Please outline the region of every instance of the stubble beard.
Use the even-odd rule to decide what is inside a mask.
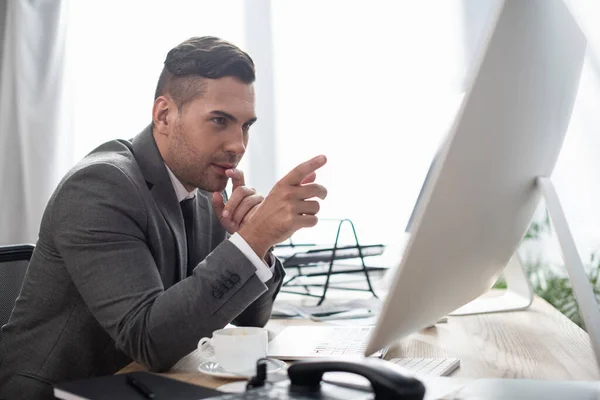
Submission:
[[[211,192],[220,192],[225,189],[227,182],[227,178],[222,178],[213,171],[210,163],[205,155],[197,155],[193,153],[191,145],[187,141],[182,128],[179,123],[174,132],[174,139],[170,145],[170,153],[172,156],[172,166],[169,166],[175,175],[183,184]]]

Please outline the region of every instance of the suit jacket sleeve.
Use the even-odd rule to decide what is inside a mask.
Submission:
[[[281,287],[285,273],[283,266],[279,259],[275,258],[276,262],[273,271],[274,273],[272,278],[265,283],[268,288],[269,289],[243,311],[240,315],[233,320],[232,323],[239,326],[257,326],[262,327],[267,323],[271,315],[273,304],[276,297]]]
[[[75,285],[88,308],[101,325],[111,336],[120,350],[153,371],[165,371],[182,357],[196,348],[199,339],[224,326],[235,318],[250,325],[263,325],[270,314],[273,299],[281,283],[276,279],[266,284],[261,282],[255,274],[255,268],[237,247],[228,241],[220,243],[194,271],[192,275],[165,290],[157,267],[145,240],[147,217],[139,190],[130,177],[116,165],[106,163],[89,165],[77,171],[66,180],[54,196],[51,223],[56,246]],[[223,284],[230,287],[223,292]]]

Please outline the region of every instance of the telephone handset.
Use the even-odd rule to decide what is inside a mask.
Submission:
[[[290,381],[289,391],[295,393],[302,393],[306,394],[319,392],[322,378],[325,372],[347,372],[361,375],[370,381],[375,395],[375,400],[389,400],[393,399],[422,400],[425,393],[425,387],[419,380],[403,375],[403,369],[392,363],[376,358],[365,358],[359,360],[337,359],[315,360],[299,361],[288,367],[288,374]]]

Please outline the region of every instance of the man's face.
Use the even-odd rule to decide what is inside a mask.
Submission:
[[[219,192],[225,189],[228,178],[225,174],[226,170],[237,166],[245,152],[248,142],[249,128],[256,119],[254,89],[252,84],[246,84],[233,77],[226,77],[218,79],[205,79],[203,95],[193,100],[178,110],[167,139],[167,154],[163,154],[167,165],[188,190],[198,188],[213,192]]]

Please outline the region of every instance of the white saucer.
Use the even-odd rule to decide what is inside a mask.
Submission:
[[[220,364],[214,361],[205,361],[199,365],[198,370],[203,373],[212,376],[221,378],[232,379],[248,379],[255,375],[256,371],[254,370],[243,373],[234,373],[228,372],[223,369]],[[276,359],[269,359],[269,362],[267,362],[267,373],[274,373],[279,371],[286,367],[286,362]]]

